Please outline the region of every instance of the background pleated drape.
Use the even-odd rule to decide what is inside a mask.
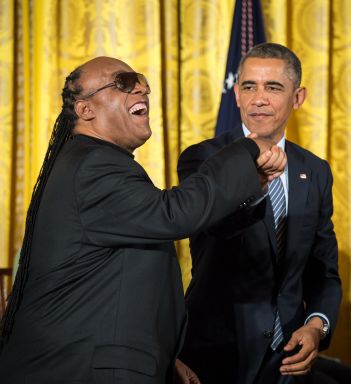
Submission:
[[[61,106],[60,94],[65,78],[75,67],[94,56],[105,55],[120,58],[148,77],[152,89],[150,97],[153,135],[149,142],[137,151],[136,158],[147,170],[157,186],[166,187],[177,184],[176,167],[179,152],[191,144],[213,136],[221,93],[235,0],[0,0],[0,268],[12,265],[14,256],[21,246],[25,216],[33,188],[47,145],[53,124]],[[267,40],[287,45],[297,53],[303,64],[303,82],[308,88],[308,98],[302,109],[295,113],[290,122],[288,134],[289,138],[328,160],[334,173],[334,223],[339,242],[340,256],[339,266],[343,284],[344,294],[339,323],[329,354],[351,364],[351,288],[350,284],[351,242],[351,136],[351,99],[349,93],[351,86],[351,2],[347,0],[261,0],[267,33]],[[177,243],[185,285],[189,283],[190,269],[188,245],[186,241]]]

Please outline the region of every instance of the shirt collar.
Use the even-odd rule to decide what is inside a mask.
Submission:
[[[277,146],[281,148],[283,150],[285,150],[285,139],[286,141],[285,135],[284,135],[281,140],[277,143]],[[243,124],[245,123],[242,123],[242,126],[245,137],[249,135],[251,133],[248,128]]]

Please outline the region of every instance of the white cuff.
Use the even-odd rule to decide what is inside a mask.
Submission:
[[[313,312],[307,317],[304,323],[306,325],[311,318],[314,317],[320,317],[327,325],[330,330],[330,324],[329,320],[325,314],[318,312]]]

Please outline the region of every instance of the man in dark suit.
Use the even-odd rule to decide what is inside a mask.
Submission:
[[[280,186],[280,198],[275,198],[272,182],[266,199],[260,203],[243,210],[230,221],[224,219],[208,230],[198,232],[190,238],[192,261],[192,279],[185,296],[189,315],[188,327],[181,359],[195,371],[203,384],[264,384],[308,382],[307,376],[319,350],[327,347],[336,324],[341,295],[341,287],[339,278],[337,245],[332,222],[332,174],[327,162],[285,139],[285,128],[291,111],[300,107],[305,98],[306,89],[301,86],[301,63],[294,53],[279,44],[264,43],[252,48],[240,64],[237,82],[234,89],[243,124],[220,136],[190,147],[181,154],[178,165],[179,178],[182,182],[196,172],[204,161],[233,140],[253,132],[270,139],[286,150],[288,161],[284,173],[278,178]],[[280,212],[276,207],[281,204]]]
[[[144,76],[133,71],[127,64],[113,58],[99,57],[79,67],[68,76],[62,93],[63,101],[62,111],[56,122],[47,153],[29,207],[19,268],[11,297],[1,324],[2,348],[0,356],[0,375],[2,384],[106,383],[161,384],[172,382],[175,363],[186,321],[180,271],[172,239],[179,239],[216,222],[227,214],[229,204],[235,210],[262,197],[262,185],[284,169],[285,155],[279,148],[261,140],[243,139],[231,144],[219,154],[204,164],[195,176],[189,178],[177,188],[162,190],[155,187],[143,168],[133,158],[133,151],[150,137],[148,94],[151,90]],[[199,383],[195,375],[178,360],[176,366],[182,382]]]

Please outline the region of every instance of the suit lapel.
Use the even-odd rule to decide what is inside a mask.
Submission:
[[[298,238],[305,210],[309,187],[311,180],[311,170],[304,163],[304,156],[298,152],[296,150],[292,144],[287,141],[286,144],[286,151],[288,159],[288,186],[289,190],[288,195],[288,211],[287,232],[286,255],[287,259],[291,255],[294,249],[298,244]]]

